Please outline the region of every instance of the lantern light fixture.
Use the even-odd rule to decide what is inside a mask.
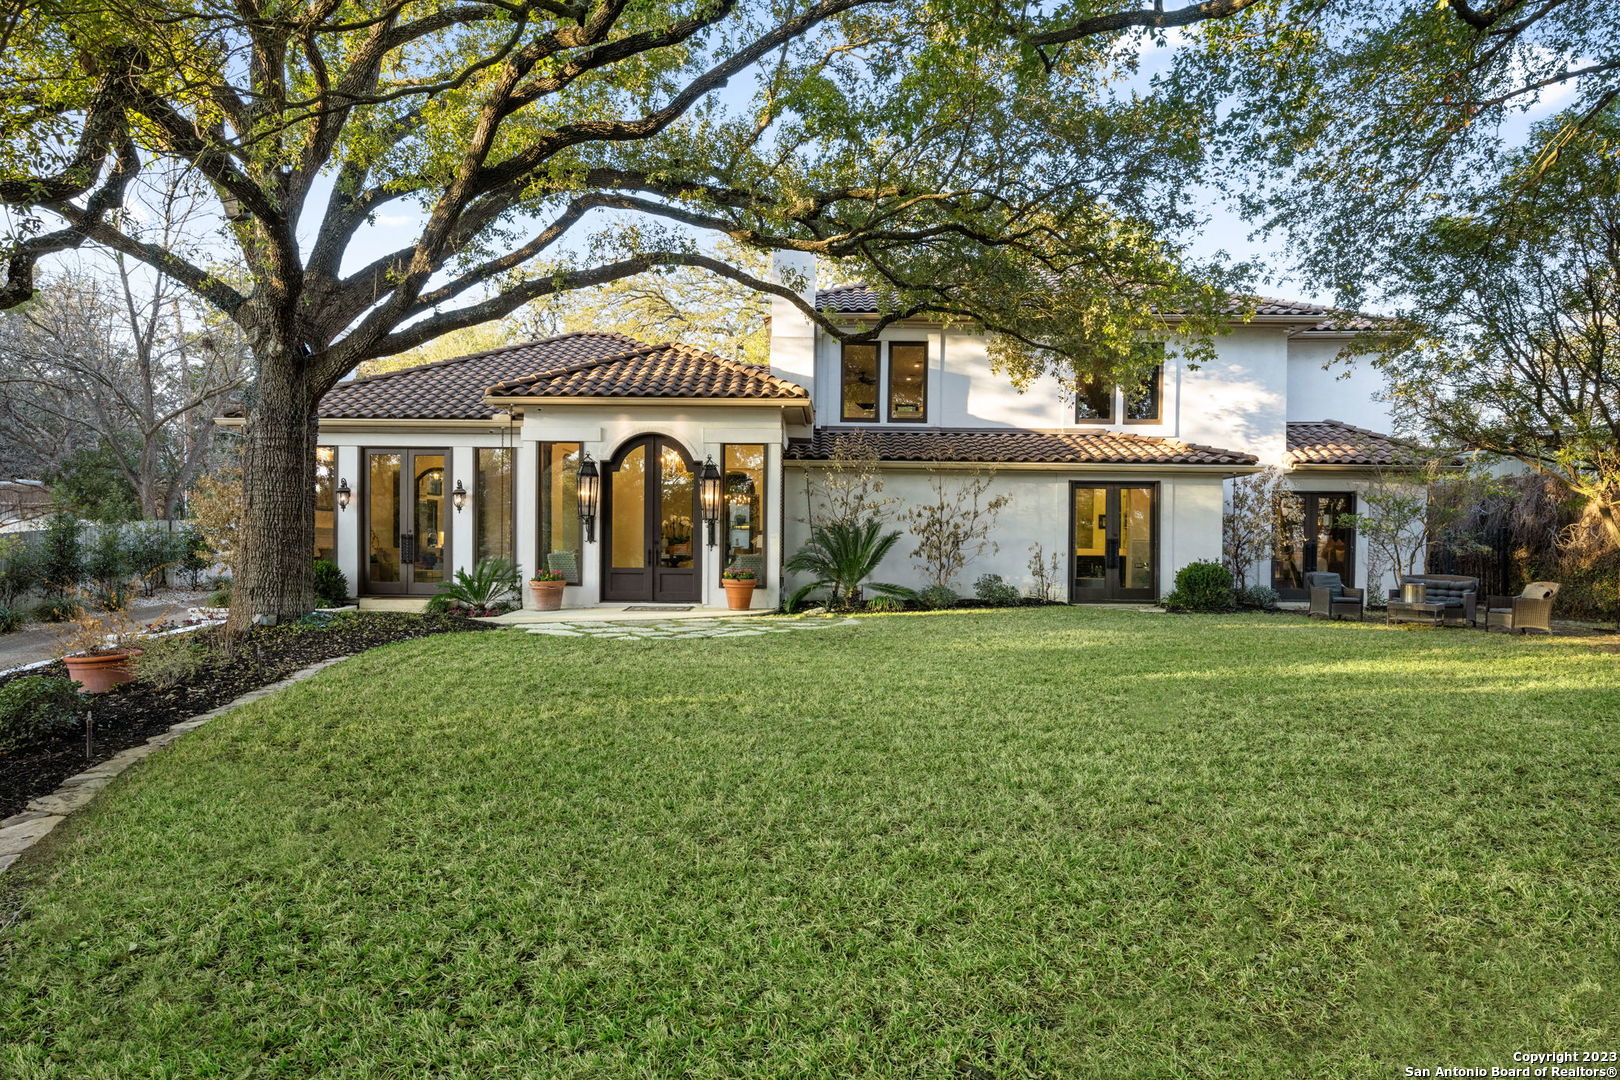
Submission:
[[[464,486],[462,481],[458,479],[452,493],[452,501],[455,509],[459,514],[464,508],[468,499],[468,493]]]
[[[340,478],[339,484],[335,491],[337,504],[340,511],[346,510],[352,498],[352,491],[346,478]]]
[[[722,492],[722,477],[711,456],[706,460],[701,473],[701,499],[702,513],[707,526],[707,543],[709,547],[715,547],[717,543],[717,525],[721,514]]]
[[[577,476],[577,494],[579,518],[585,529],[585,538],[587,543],[595,543],[595,524],[599,505],[600,491],[600,477],[597,464],[586,451],[582,456]]]

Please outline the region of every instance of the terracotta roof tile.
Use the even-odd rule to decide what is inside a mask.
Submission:
[[[760,366],[732,361],[693,347],[675,343],[640,346],[634,350],[496,383],[488,391],[490,397],[605,397],[794,399],[807,397],[803,387],[773,376]]]
[[[1387,466],[1413,463],[1425,457],[1422,448],[1411,442],[1334,420],[1314,422],[1288,422],[1286,461],[1292,466],[1331,465]]]
[[[812,439],[791,441],[786,454],[789,460],[824,460],[832,457],[837,439],[857,434],[867,438],[880,461],[954,461],[990,463],[1198,465],[1248,465],[1257,462],[1255,455],[1162,438],[1114,432],[1076,433],[1004,429],[973,430],[947,429],[907,430],[839,428],[817,428]]]
[[[581,332],[533,341],[366,377],[339,384],[324,396],[319,409],[322,418],[361,419],[485,419],[497,410],[484,400],[487,387],[502,380],[567,367],[588,359],[622,354],[628,350],[645,347],[644,343],[617,333]]]

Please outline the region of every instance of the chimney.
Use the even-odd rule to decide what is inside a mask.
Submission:
[[[770,341],[770,365],[772,374],[802,386],[814,398],[815,356],[815,327],[813,321],[787,300],[773,295],[770,301],[771,334]],[[815,302],[817,269],[815,254],[782,250],[773,254],[771,274],[773,282],[789,286],[810,304]]]

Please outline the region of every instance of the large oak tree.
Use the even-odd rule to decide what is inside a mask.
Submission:
[[[26,302],[38,260],[88,243],[124,254],[183,284],[239,325],[254,354],[245,425],[245,517],[232,622],[295,617],[310,606],[311,484],[317,401],[355,366],[503,316],[538,298],[611,282],[661,266],[699,267],[799,301],[796,293],[714,258],[706,234],[763,249],[818,253],[893,289],[884,323],[930,308],[1004,330],[1010,367],[1131,365],[1137,334],[1164,330],[1161,312],[1185,311],[1192,334],[1214,330],[1221,276],[1183,263],[1167,238],[1191,223],[1182,196],[1200,158],[1209,104],[1131,94],[1125,84],[1144,27],[1182,26],[1231,15],[1250,0],[1212,0],[1171,11],[1121,0],[1079,0],[1029,17],[968,0],[359,0],[48,0],[8,14],[0,79],[0,197],[14,209],[0,305]],[[135,192],[151,169],[179,167],[205,179],[220,196],[217,242],[180,248],[143,237]]]

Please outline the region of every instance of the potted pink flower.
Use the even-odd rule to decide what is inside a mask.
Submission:
[[[564,573],[552,570],[540,570],[530,581],[531,590],[537,610],[548,611],[558,610],[562,607],[563,591],[566,583]]]
[[[752,596],[757,584],[756,574],[752,569],[727,569],[721,574],[722,584],[726,591],[728,610],[748,610],[751,605]]]

